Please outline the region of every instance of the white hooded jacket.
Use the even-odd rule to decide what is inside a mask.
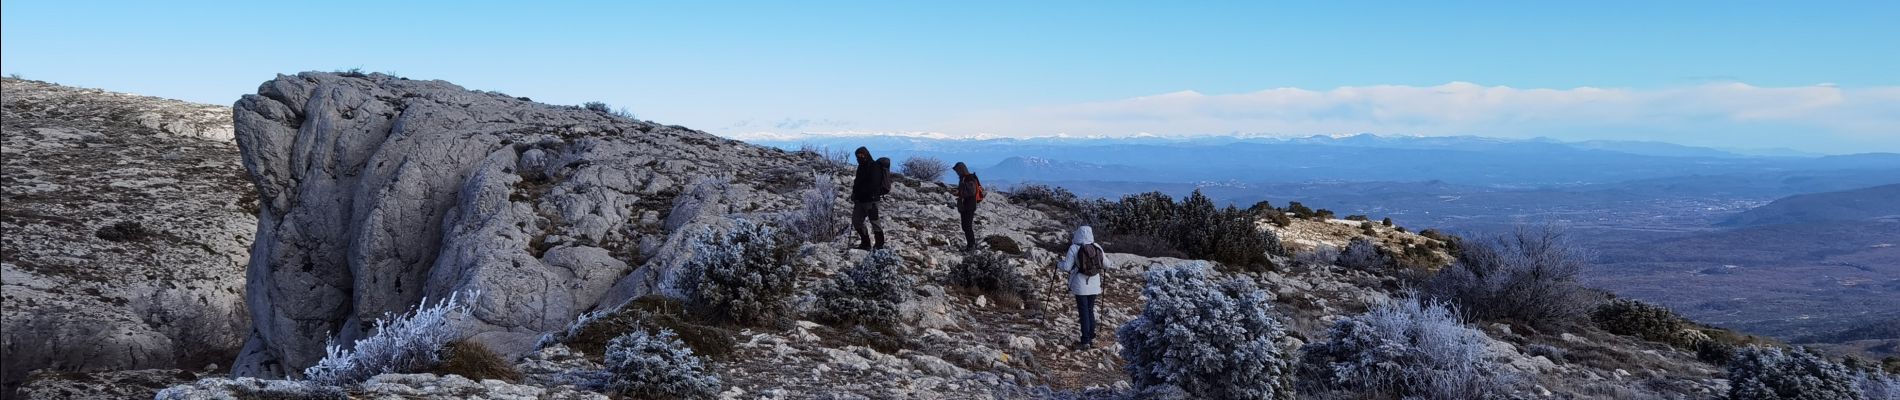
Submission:
[[[1064,257],[1059,263],[1060,270],[1069,274],[1069,285],[1073,294],[1080,296],[1101,294],[1102,276],[1110,266],[1106,257],[1106,252],[1102,253],[1101,263],[1104,269],[1104,273],[1093,277],[1087,276],[1076,271],[1074,262],[1083,245],[1091,245],[1095,243],[1091,228],[1087,226],[1081,226],[1073,233],[1072,244]]]

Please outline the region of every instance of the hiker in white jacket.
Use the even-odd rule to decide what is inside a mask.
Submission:
[[[1073,345],[1078,351],[1092,348],[1096,330],[1095,301],[1102,291],[1101,285],[1103,277],[1101,271],[1107,270],[1108,264],[1105,252],[1094,240],[1091,227],[1085,225],[1076,229],[1072,237],[1072,244],[1058,266],[1060,270],[1068,274],[1068,281],[1071,292],[1076,296],[1081,331],[1080,340]],[[1095,274],[1088,274],[1083,271],[1094,269]]]

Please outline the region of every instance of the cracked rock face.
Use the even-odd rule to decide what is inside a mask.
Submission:
[[[305,73],[273,79],[235,104],[236,136],[249,177],[256,182],[262,206],[245,291],[254,328],[234,368],[237,376],[292,377],[321,358],[326,342],[359,339],[375,319],[454,293],[475,293],[472,317],[464,321],[475,339],[507,355],[528,351],[539,333],[563,328],[577,315],[593,308],[611,288],[623,299],[653,291],[656,272],[628,274],[646,260],[639,254],[666,241],[658,221],[673,210],[672,199],[698,177],[753,176],[748,159],[790,164],[795,159],[781,151],[744,145],[688,129],[632,120],[580,108],[539,104],[497,93],[470,91],[445,82],[411,80],[383,75],[347,77],[326,73]],[[741,197],[706,200],[709,216],[760,208]],[[751,192],[750,186],[732,184],[728,191]]]
[[[245,261],[256,225],[254,192],[237,159],[237,147],[230,141],[230,108],[7,78],[4,82],[3,152],[0,252],[0,294],[4,294],[4,390],[11,392],[33,371],[82,372],[155,368],[198,370],[212,364],[229,365],[249,328],[242,299]]]

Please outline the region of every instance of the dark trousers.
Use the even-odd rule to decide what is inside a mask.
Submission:
[[[871,228],[875,236],[875,247],[881,248],[885,246],[884,233],[881,227],[881,219],[876,201],[871,202],[862,202],[854,203],[852,218],[852,222],[860,242],[859,247],[873,247],[872,234],[867,234],[865,223],[868,217]]]
[[[1081,333],[1080,343],[1086,346],[1092,346],[1096,331],[1096,324],[1095,301],[1098,295],[1076,295],[1077,300]]]
[[[967,208],[959,208],[960,220],[966,241],[966,249],[974,249],[976,246],[976,241],[974,227],[975,207],[969,207]]]

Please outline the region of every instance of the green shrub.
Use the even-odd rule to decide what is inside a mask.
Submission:
[[[1272,268],[1268,255],[1278,238],[1265,235],[1256,226],[1257,214],[1234,207],[1217,208],[1213,201],[1197,190],[1178,203],[1163,193],[1154,192],[1125,196],[1119,202],[1105,204],[1106,233],[1118,237],[1144,237],[1161,239],[1187,257],[1212,260],[1231,266],[1262,268]]]
[[[1664,307],[1629,299],[1618,299],[1599,306],[1591,312],[1591,319],[1600,328],[1611,333],[1628,336],[1633,336],[1686,349],[1700,349],[1700,343],[1711,340],[1707,335],[1691,327],[1684,318]]]
[[[1005,307],[1013,307],[1021,305],[1025,300],[1033,300],[1034,289],[1025,277],[1019,275],[1008,261],[1007,257],[998,252],[984,251],[966,257],[959,263],[952,266],[947,274],[949,288],[974,295],[983,295]]]

